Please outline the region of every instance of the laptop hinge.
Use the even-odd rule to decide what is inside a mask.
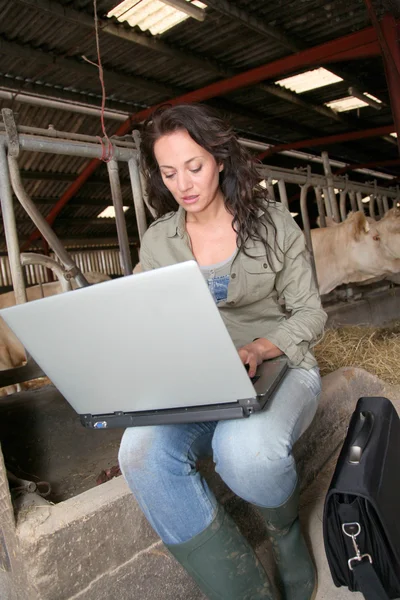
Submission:
[[[238,403],[241,407],[243,411],[245,417],[251,416],[250,415],[254,412],[260,410],[260,405],[256,397],[251,397],[253,398],[242,399],[238,400]]]

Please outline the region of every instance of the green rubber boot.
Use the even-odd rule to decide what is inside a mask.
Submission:
[[[283,586],[283,600],[313,600],[316,594],[317,586],[316,571],[300,529],[298,513],[299,499],[299,486],[297,485],[293,493],[287,501],[279,507],[271,508],[258,508],[265,520],[275,559]]]
[[[225,512],[221,506],[214,520],[208,528],[188,541],[180,544],[165,545],[172,554],[194,579],[200,588],[210,600],[273,600],[269,579],[248,542],[242,535],[234,522]]]

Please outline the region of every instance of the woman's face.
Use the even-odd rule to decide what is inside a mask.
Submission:
[[[162,180],[179,205],[183,207],[187,212],[194,213],[202,212],[215,201],[223,201],[223,196],[219,184],[219,174],[224,165],[218,165],[214,157],[206,150],[192,139],[186,130],[181,130],[163,136],[156,141],[154,148],[154,153],[160,169]]]

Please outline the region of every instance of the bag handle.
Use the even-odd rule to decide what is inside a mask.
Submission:
[[[359,420],[361,424],[361,428],[351,446],[349,450],[349,454],[348,461],[353,464],[358,464],[366,447],[371,435],[373,428],[374,420],[374,416],[372,412],[368,411],[363,411],[359,413]]]

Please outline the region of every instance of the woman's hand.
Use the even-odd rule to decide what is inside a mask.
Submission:
[[[244,365],[249,365],[249,369],[248,373],[250,378],[254,377],[258,366],[265,360],[277,357],[283,354],[281,350],[271,342],[264,338],[260,338],[242,347],[238,351],[239,355]]]

